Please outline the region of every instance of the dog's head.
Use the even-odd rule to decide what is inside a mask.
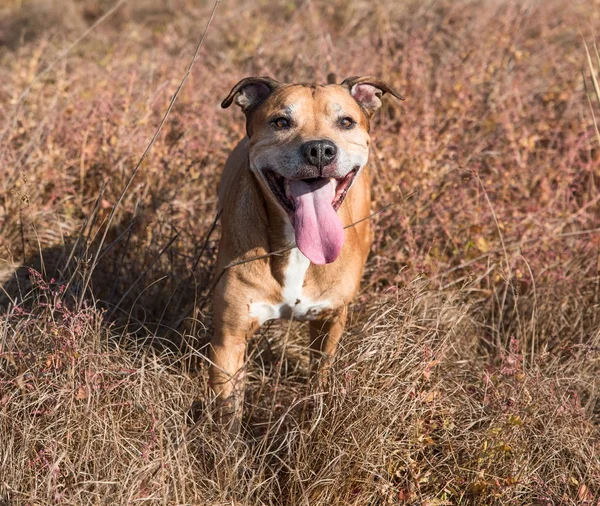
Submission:
[[[381,104],[381,96],[387,92],[398,98],[403,98],[389,86],[375,77],[350,77],[339,84],[319,85],[283,84],[267,77],[248,77],[236,84],[221,105],[225,109],[235,101],[246,115],[246,128],[250,142],[249,164],[268,196],[289,216],[294,228],[298,247],[314,264],[332,263],[340,252],[344,236],[342,226],[336,214],[355,178],[367,162],[370,142],[369,131],[370,120]]]

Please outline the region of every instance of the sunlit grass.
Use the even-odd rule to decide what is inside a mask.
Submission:
[[[542,504],[594,505],[600,500],[599,403],[600,343],[598,125],[600,60],[592,33],[600,28],[593,3],[487,1],[387,2],[221,2],[204,48],[163,129],[108,227],[109,215],[182,79],[213,2],[130,0],[74,43],[116,3],[79,0],[68,3],[18,1],[0,23],[0,292],[0,504],[221,504],[225,505]],[[242,436],[233,443],[212,424],[203,349],[211,335],[210,287],[219,231],[209,235],[215,217],[217,185],[223,162],[245,130],[241,112],[218,108],[231,86],[247,75],[270,75],[282,81],[324,81],[332,70],[340,79],[362,73],[380,75],[407,97],[403,103],[388,99],[372,126],[373,210],[386,208],[375,217],[375,242],[326,393],[313,392],[308,385],[307,327],[274,323],[249,342],[249,380]]]

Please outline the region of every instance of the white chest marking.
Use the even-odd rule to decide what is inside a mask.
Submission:
[[[287,319],[293,318],[297,320],[314,320],[323,310],[332,307],[329,300],[313,301],[302,294],[304,281],[310,262],[296,247],[290,251],[289,259],[284,274],[284,284],[282,288],[282,303],[274,304],[263,302],[251,302],[250,307],[250,316],[258,319],[260,325],[269,320],[282,318]]]

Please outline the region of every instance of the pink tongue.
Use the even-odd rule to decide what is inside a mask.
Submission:
[[[301,252],[313,263],[320,265],[335,261],[341,250],[344,240],[344,229],[332,205],[332,201],[335,195],[335,182],[328,179],[319,179],[312,182],[289,180],[289,189],[296,207],[293,219],[296,243]]]

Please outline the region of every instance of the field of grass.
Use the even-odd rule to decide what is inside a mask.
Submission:
[[[594,33],[600,32],[600,1],[443,0],[401,1],[253,0],[221,1],[193,68],[151,150],[130,179],[183,77],[215,3],[209,0],[9,0],[0,11],[0,505],[169,504],[176,505],[600,505],[600,138],[594,117],[600,120],[600,93],[595,93],[592,75],[600,76]],[[340,78],[369,73],[384,78],[407,98],[404,102],[387,99],[372,126],[376,238],[326,392],[313,392],[308,385],[307,325],[280,321],[264,327],[248,346],[249,381],[242,434],[233,442],[210,423],[205,351],[211,333],[210,292],[219,228],[214,229],[217,183],[227,153],[244,134],[243,115],[236,109],[220,110],[219,103],[240,78],[267,74],[281,81],[325,81],[330,71]]]

